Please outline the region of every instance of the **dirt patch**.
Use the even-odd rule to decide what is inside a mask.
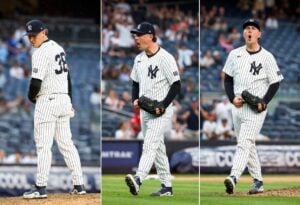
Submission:
[[[251,195],[247,193],[239,192],[237,192],[230,196],[248,196],[255,197],[272,196],[276,196],[293,197],[299,197],[300,195],[300,187],[288,187],[290,188],[276,189],[270,190],[266,190],[262,193]]]
[[[3,205],[101,205],[100,202],[100,194],[96,193],[94,194],[79,195],[61,194],[48,194],[48,198],[44,199],[24,199],[21,197],[1,197],[0,200],[0,204]]]

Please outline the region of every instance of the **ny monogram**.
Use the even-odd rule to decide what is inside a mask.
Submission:
[[[156,74],[158,70],[159,70],[157,66],[156,65],[154,69],[153,69],[151,64],[148,68],[148,77],[151,77],[151,79],[156,78]]]
[[[255,61],[252,63],[251,64],[250,72],[253,72],[253,75],[257,75],[256,74],[258,75],[260,70],[263,68],[261,62],[258,66],[254,65],[257,63]]]

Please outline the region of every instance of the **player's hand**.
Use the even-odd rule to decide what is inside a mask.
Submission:
[[[161,114],[161,110],[159,108],[155,108],[155,111],[157,115],[160,115]]]
[[[266,108],[266,104],[264,103],[259,103],[258,106],[258,111],[261,112],[265,110]]]
[[[139,108],[138,101],[138,99],[137,99],[135,100],[134,100],[133,104],[134,108]]]
[[[240,96],[236,96],[233,101],[234,106],[238,108],[242,107],[244,102],[243,98]]]

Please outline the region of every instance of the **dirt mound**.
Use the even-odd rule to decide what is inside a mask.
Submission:
[[[100,202],[100,196],[99,192],[94,194],[79,195],[61,194],[48,194],[48,198],[44,199],[24,199],[21,197],[1,197],[0,200],[0,204],[3,205],[101,205]]]

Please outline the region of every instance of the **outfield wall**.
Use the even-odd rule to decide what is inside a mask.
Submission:
[[[260,159],[262,170],[265,173],[300,173],[300,142],[256,142],[259,159]],[[229,173],[232,166],[232,162],[236,147],[236,142],[220,141],[201,141],[200,146],[200,169],[201,173]]]
[[[2,165],[0,168],[0,196],[21,196],[26,191],[30,190],[31,186],[35,183],[36,171],[36,166],[16,166],[18,165],[6,166]],[[70,192],[73,187],[71,179],[70,172],[67,167],[52,167],[50,173],[47,189],[47,193],[66,193]],[[83,167],[84,180],[84,184],[87,192],[92,193],[100,193],[100,186],[101,188],[100,179],[100,167]]]
[[[140,157],[142,153],[143,140],[122,140],[102,139],[102,150],[101,154],[102,160],[102,171],[104,174],[115,173],[125,174],[126,173],[132,173],[137,169]],[[187,148],[192,148],[196,147],[198,150],[198,141],[165,141],[166,146],[166,150],[169,160],[170,160],[173,154],[179,151],[181,151]],[[194,161],[199,161],[199,159],[195,159],[194,155],[194,151],[187,150],[191,156],[191,163],[193,167],[195,163]]]

